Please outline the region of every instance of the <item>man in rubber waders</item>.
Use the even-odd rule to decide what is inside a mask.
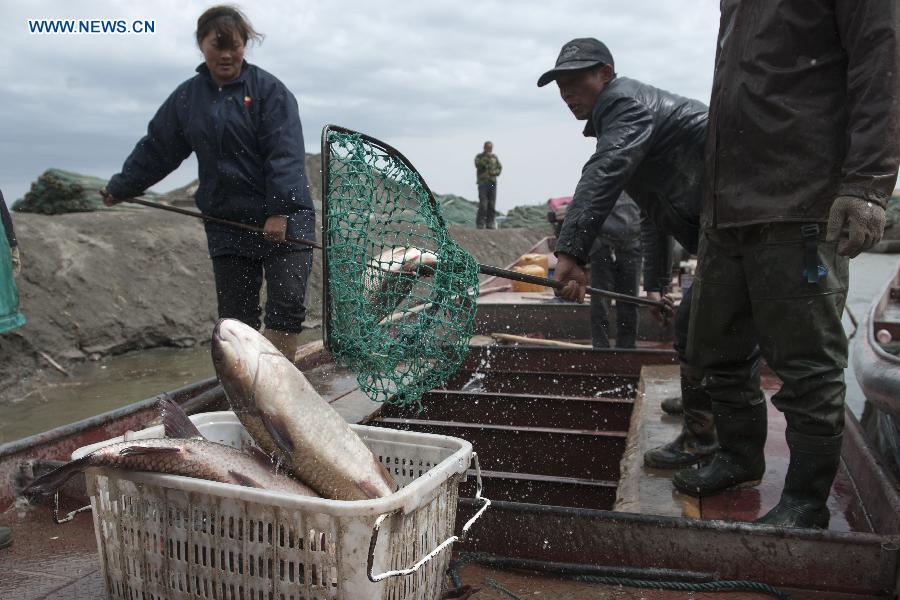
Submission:
[[[759,363],[746,358],[756,344],[783,384],[771,401],[785,416],[790,460],[780,502],[757,522],[779,526],[827,528],[829,517],[826,501],[839,464],[843,426],[847,340],[841,321],[848,285],[849,260],[879,241],[885,224],[885,205],[895,185],[900,158],[898,118],[898,84],[897,3],[872,0],[835,0],[748,2],[723,0],[706,148],[706,188],[687,359],[704,371],[703,387],[711,397],[720,446],[709,465],[678,472],[672,480],[679,490],[698,496],[714,494],[731,487],[755,485],[765,474],[766,402],[759,386]]]
[[[597,139],[595,152],[585,164],[555,246],[558,262],[554,277],[567,285],[556,293],[566,300],[583,302],[587,280],[585,267],[592,245],[624,189],[642,210],[641,238],[644,261],[643,284],[650,299],[663,299],[671,280],[671,235],[692,254],[697,251],[708,109],[704,104],[616,74],[613,57],[606,45],[594,38],[579,38],[564,44],[553,68],[538,79],[539,88],[555,80],[563,100],[577,120],[587,120],[583,135]],[[701,388],[702,372],[684,358],[691,293],[686,293],[675,316],[675,348],[681,359],[681,381],[685,426],[675,441],[645,453],[645,465],[658,468],[678,468],[691,465],[712,455],[716,445],[709,400]]]

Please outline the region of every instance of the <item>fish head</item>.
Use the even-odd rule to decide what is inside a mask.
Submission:
[[[220,319],[214,328],[211,344],[212,360],[218,377],[233,408],[248,407],[260,391],[260,387],[279,377],[273,370],[294,369],[293,365],[282,355],[268,339],[251,327],[235,319]]]
[[[288,399],[316,392],[305,376],[268,340],[260,333],[248,325],[234,319],[220,319],[213,331],[212,342],[212,356],[215,369],[232,409],[237,413],[269,414],[278,414],[285,411]]]

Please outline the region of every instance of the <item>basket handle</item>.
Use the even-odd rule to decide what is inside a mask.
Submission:
[[[90,504],[70,512],[64,517],[59,517],[59,512],[60,508],[59,503],[59,494],[57,491],[54,495],[54,501],[53,516],[54,522],[58,525],[72,521],[80,513],[89,511],[93,508]]]
[[[491,500],[482,497],[482,485],[481,472],[477,454],[473,452],[472,457],[475,466],[476,476],[476,492],[475,499],[484,501],[482,507],[463,526],[460,536],[453,535],[445,540],[425,556],[409,568],[384,572],[376,575],[373,571],[374,563],[374,554],[378,539],[379,531],[382,523],[388,518],[402,509],[380,515],[375,522],[369,548],[367,566],[367,573],[370,581],[378,582],[388,578],[408,575],[415,572],[440,553],[444,549],[459,540],[464,540],[469,529],[491,504]]]

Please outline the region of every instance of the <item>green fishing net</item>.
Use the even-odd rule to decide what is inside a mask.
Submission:
[[[401,153],[371,137],[331,125],[323,130],[323,223],[326,344],[337,362],[355,372],[360,386],[371,399],[402,405],[419,404],[421,395],[442,383],[458,369],[466,354],[472,332],[479,273],[477,261],[450,237],[438,203],[418,172]]]

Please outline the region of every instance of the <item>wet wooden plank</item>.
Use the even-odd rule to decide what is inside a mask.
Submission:
[[[508,393],[464,392],[456,390],[436,390],[423,395],[421,411],[417,406],[403,407],[385,406],[381,417],[405,418],[503,425],[535,426],[557,428],[614,430],[627,430],[633,402],[627,399],[598,397],[592,398],[542,395],[529,393]]]
[[[612,481],[595,480],[490,471],[483,470],[482,475],[485,496],[495,500],[590,509],[610,509],[615,498],[616,482]],[[470,471],[467,480],[460,484],[460,496],[474,498],[476,489],[476,481],[474,471]]]
[[[695,518],[700,517],[700,502],[693,497],[677,492],[671,484],[671,477],[675,471],[645,468],[642,457],[646,451],[671,441],[677,436],[681,428],[681,417],[667,416],[660,408],[661,399],[680,393],[680,377],[679,366],[645,366],[641,372],[641,378],[630,422],[628,442],[621,464],[621,475],[614,510],[624,512],[677,517],[685,516]]]
[[[482,468],[489,470],[552,476],[600,480],[615,480],[618,474],[618,462],[625,445],[626,432],[542,428],[538,427],[518,427],[404,419],[381,418],[374,421],[370,425],[392,427],[400,429],[462,438],[472,443],[474,450],[478,452]]]

